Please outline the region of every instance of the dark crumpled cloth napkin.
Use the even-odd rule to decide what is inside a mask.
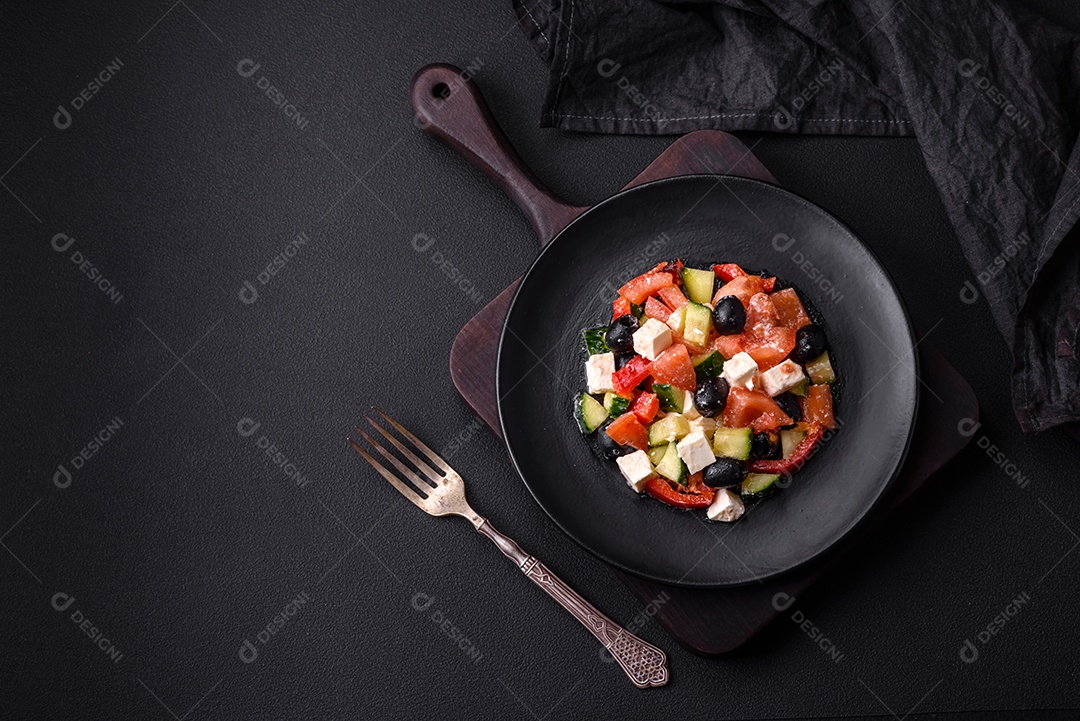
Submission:
[[[550,83],[541,124],[567,130],[627,134],[679,134],[702,128],[798,133],[915,136],[974,275],[960,292],[965,303],[985,295],[998,327],[1013,351],[1013,406],[1022,428],[1033,431],[1080,419],[1080,243],[1062,242],[1080,214],[1080,156],[1075,152],[1080,123],[1080,38],[1018,7],[997,1],[865,0],[686,0],[512,0],[524,30],[550,68]]]

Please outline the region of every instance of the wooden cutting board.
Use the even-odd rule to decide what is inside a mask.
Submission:
[[[958,431],[961,419],[978,419],[978,404],[970,386],[928,341],[919,344],[921,396],[914,434],[906,462],[885,499],[860,528],[824,557],[776,579],[753,585],[726,589],[690,589],[655,583],[612,569],[678,642],[695,653],[713,657],[738,649],[778,617],[791,615],[815,584],[870,535],[881,522],[971,440]],[[543,246],[585,208],[569,205],[546,189],[523,164],[497,126],[475,86],[455,67],[441,64],[428,66],[415,75],[412,88],[413,105],[427,130],[447,142],[499,183],[531,221]],[[519,280],[514,282],[474,316],[456,336],[450,355],[452,381],[466,402],[496,435],[500,436],[494,372],[501,329]],[[736,175],[778,184],[775,178],[738,138],[720,131],[703,130],[679,138],[623,188],[674,176],[704,173]]]

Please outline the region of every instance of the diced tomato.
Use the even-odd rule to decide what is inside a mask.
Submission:
[[[621,296],[613,302],[613,320],[624,315],[629,315],[632,310],[630,301],[626,298]]]
[[[644,306],[644,312],[646,316],[660,321],[666,323],[672,312],[670,308],[660,301],[653,297],[648,297]]]
[[[712,343],[712,347],[720,353],[725,359],[729,360],[739,353],[744,351],[747,337],[742,334],[734,334],[730,335],[718,335]]]
[[[655,381],[661,383],[667,383],[683,389],[693,391],[696,386],[696,378],[689,351],[686,346],[679,344],[673,344],[659,355],[652,363],[649,371]]]
[[[779,324],[777,311],[769,295],[763,292],[753,295],[747,305],[746,314],[746,327],[756,336],[763,338],[769,330]]]
[[[667,306],[673,311],[688,304],[688,300],[681,290],[673,286],[661,288],[657,293]]]
[[[755,337],[744,342],[744,349],[755,361],[761,371],[769,369],[785,360],[795,347],[796,337],[796,331],[786,327],[774,327],[767,331],[763,337]]]
[[[648,392],[643,392],[638,397],[631,405],[629,410],[638,417],[639,421],[643,424],[651,423],[659,409],[659,403],[658,398],[655,394]]]
[[[724,426],[737,428],[750,426],[759,432],[773,430],[783,426],[792,424],[793,420],[783,412],[773,399],[761,391],[735,387],[730,390],[724,413]]]
[[[674,285],[671,272],[650,271],[629,281],[619,289],[619,295],[633,303],[639,305],[643,304],[648,296],[652,295],[664,287],[670,287]]]
[[[608,425],[605,431],[615,442],[621,445],[629,445],[640,450],[648,450],[648,432],[634,413],[623,413]]]
[[[772,293],[771,297],[780,325],[797,330],[811,322],[795,290],[790,288]]]
[[[800,468],[808,459],[822,437],[823,429],[819,426],[810,430],[800,443],[794,449],[790,457],[776,460],[754,460],[747,463],[748,470],[755,473],[787,473]]]
[[[808,386],[807,397],[798,399],[803,413],[803,422],[809,426],[818,426],[828,429],[832,429],[836,427],[833,409],[833,401],[830,385],[816,384]]]
[[[729,263],[727,264],[717,264],[711,267],[716,275],[725,282],[733,280],[734,278],[749,275],[737,264]]]
[[[714,296],[713,301],[714,305],[720,298],[733,295],[739,298],[743,305],[747,306],[754,295],[764,291],[764,281],[758,276],[748,276],[743,276],[737,277],[721,286]]]
[[[708,486],[699,483],[696,487],[686,486],[675,486],[666,479],[658,477],[647,482],[644,489],[650,496],[669,505],[680,508],[704,508],[709,506],[715,498],[715,490]]]
[[[776,281],[776,277],[763,277],[763,290],[767,293],[771,293],[774,289]]]
[[[612,379],[614,390],[621,394],[631,390],[641,383],[650,373],[650,362],[642,356],[635,356],[620,369],[614,372]]]
[[[672,276],[674,286],[681,286],[681,271],[683,267],[683,263],[680,258],[673,262],[663,262],[654,267],[653,272],[665,272]]]

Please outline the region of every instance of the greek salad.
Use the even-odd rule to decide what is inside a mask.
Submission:
[[[630,488],[680,509],[706,509],[707,519],[730,522],[743,517],[747,502],[763,499],[781,487],[780,478],[796,472],[816,451],[824,435],[835,428],[832,385],[837,379],[822,324],[814,322],[795,289],[765,275],[753,274],[732,263],[715,264],[710,270],[687,267],[680,260],[662,263],[619,288],[610,324],[582,331],[588,356],[585,366],[587,390],[575,398],[575,417],[584,435],[593,437],[601,457],[615,462]]]

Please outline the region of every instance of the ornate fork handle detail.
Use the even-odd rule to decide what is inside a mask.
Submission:
[[[525,575],[574,616],[599,640],[624,670],[633,684],[639,688],[662,686],[668,682],[667,656],[663,651],[632,634],[614,622],[581,596],[533,556],[525,552],[511,539],[492,527],[488,521],[478,516],[474,521],[477,531],[491,539],[505,555],[516,563]]]
[[[535,558],[524,551],[511,539],[496,530],[466,502],[463,479],[453,468],[414,435],[383,412],[375,409],[393,428],[442,472],[437,471],[417,456],[415,452],[371,418],[366,418],[372,427],[424,476],[426,481],[362,429],[356,428],[366,441],[402,475],[396,475],[353,440],[347,439],[350,446],[409,501],[430,515],[439,517],[454,515],[468,519],[477,531],[491,539],[522,571],[529,578],[578,619],[610,652],[637,687],[663,686],[668,680],[667,658],[664,652],[630,633],[612,621],[573,590]]]

